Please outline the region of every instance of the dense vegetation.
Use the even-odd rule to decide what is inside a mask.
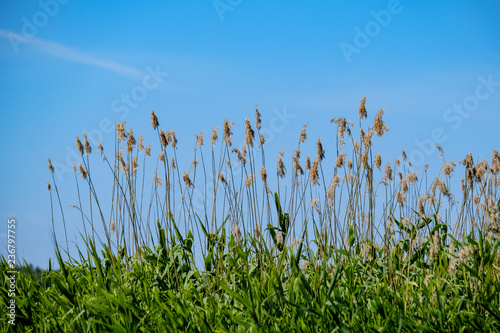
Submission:
[[[53,230],[59,268],[39,275],[26,267],[17,275],[17,314],[15,327],[10,326],[3,314],[2,331],[93,332],[176,331],[199,332],[239,331],[314,332],[356,331],[455,332],[500,331],[499,233],[500,229],[500,155],[494,150],[490,164],[486,160],[475,163],[470,153],[458,164],[444,159],[444,151],[439,147],[443,161],[440,176],[429,181],[426,168],[423,173],[413,171],[404,151],[401,158],[382,167],[382,157],[373,151],[372,138],[381,137],[388,128],[382,120],[383,109],[377,113],[371,127],[362,128],[367,115],[363,98],[359,108],[359,140],[353,137],[354,124],[344,118],[331,119],[337,127],[334,160],[327,162],[321,139],[317,139],[314,161],[308,156],[300,163],[301,148],[306,147],[306,125],[301,132],[289,172],[285,167],[283,151],[277,155],[276,180],[268,177],[260,115],[256,107],[254,128],[246,118],[244,144],[240,149],[232,145],[232,123],[226,120],[223,127],[223,140],[219,141],[217,128],[212,132],[210,148],[205,146],[203,132],[196,136],[193,166],[187,171],[180,171],[177,160],[175,131],[161,131],[156,115],[152,111],[152,126],[158,136],[160,155],[154,167],[145,165],[152,149],[118,123],[113,158],[109,160],[100,142],[98,148],[105,167],[109,168],[113,183],[111,199],[100,198],[91,177],[92,149],[86,135],[83,144],[77,136],[77,147],[83,157],[80,165],[74,166],[78,205],[84,229],[76,258],[69,256],[68,240],[58,242],[55,231],[66,227],[55,179],[48,185],[52,199],[56,193],[52,212],[59,207],[62,214]],[[455,196],[450,189],[455,168],[464,171],[461,192]],[[6,307],[8,286],[6,281],[0,288],[2,309]],[[4,258],[0,278],[5,281],[8,268]],[[201,205],[195,202],[196,189],[204,195]],[[55,171],[49,159],[50,172]]]

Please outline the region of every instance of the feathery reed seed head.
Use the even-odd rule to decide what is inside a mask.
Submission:
[[[217,134],[219,126],[217,126],[213,129],[211,137],[211,146],[213,147],[217,141],[218,140],[218,136]]]
[[[83,145],[78,136],[76,138],[76,144],[77,150],[81,153],[79,154],[83,155],[84,151]]]
[[[250,147],[254,146],[253,145],[253,142],[255,138],[254,134],[255,134],[253,129],[251,128],[251,124],[249,119],[247,117],[245,120],[245,128],[246,126],[245,133],[245,143]]]
[[[321,138],[318,138],[316,147],[317,149],[317,159],[320,163],[324,158],[325,156],[325,152],[324,150],[321,142]]]
[[[359,110],[359,118],[360,122],[363,118],[367,118],[367,112],[365,107],[366,97],[363,97],[360,103]]]
[[[196,139],[197,139],[196,142],[197,146],[201,147],[202,146],[204,145],[204,141],[203,134],[204,136],[204,131],[201,131],[199,135],[195,135]]]
[[[87,131],[84,135],[84,143],[86,155],[89,156],[91,152],[91,147],[87,138],[88,137],[88,133]]]
[[[258,110],[258,106],[256,104],[255,109],[256,126],[256,127],[259,131],[261,128],[261,115]]]
[[[380,109],[377,113],[373,124],[373,129],[378,136],[378,137],[382,137],[384,133],[385,132],[390,130],[386,124],[385,125],[382,119],[383,114],[386,112],[384,109]]]
[[[48,166],[51,173],[54,173],[54,168],[51,162],[51,160],[49,157],[48,162]]]
[[[262,147],[266,141],[264,136],[263,133],[259,133],[259,146]]]
[[[380,167],[382,163],[381,157],[380,153],[377,152],[374,160],[374,164],[380,171]]]
[[[183,176],[183,180],[185,184],[185,186],[189,188],[189,187],[193,186],[193,184],[190,178],[189,177],[188,173],[185,171],[184,170]]]
[[[81,173],[82,178],[85,179],[87,178],[87,170],[84,168],[83,167],[81,163],[79,163],[79,169]]]
[[[277,169],[278,175],[282,178],[284,178],[286,170],[284,163],[282,159],[282,156],[284,152],[283,151],[279,153],[277,159]]]
[[[233,134],[231,130],[234,123],[235,122],[230,123],[227,119],[225,119],[223,127],[223,138],[227,146],[231,146],[232,144],[232,139],[231,135]]]
[[[306,128],[308,124],[306,123],[303,127],[300,134],[299,140],[299,144],[305,142],[307,138]]]
[[[152,110],[151,113],[151,123],[154,130],[156,130],[159,125],[158,119],[156,115],[155,114],[154,110]]]
[[[318,173],[319,166],[319,162],[320,161],[316,160],[312,162],[312,163],[310,171],[310,177],[311,183],[313,186],[318,184],[319,172]]]

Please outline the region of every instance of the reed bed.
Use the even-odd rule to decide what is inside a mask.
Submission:
[[[83,230],[76,254],[71,256],[64,214],[50,158],[48,164],[53,179],[48,185],[53,215],[60,211],[61,219],[53,218],[53,235],[59,270],[51,269],[39,275],[31,271],[26,263],[17,281],[17,328],[21,331],[133,332],[166,331],[206,332],[219,331],[333,332],[338,331],[441,332],[500,331],[499,235],[500,231],[500,155],[495,149],[490,160],[474,161],[471,153],[456,162],[446,160],[443,148],[438,147],[443,164],[437,176],[428,175],[428,165],[421,171],[414,170],[404,150],[396,161],[385,161],[372,143],[390,130],[383,120],[384,110],[379,110],[369,124],[365,97],[360,104],[356,123],[341,117],[330,120],[336,143],[325,151],[322,139],[307,132],[307,123],[298,135],[296,150],[266,156],[266,139],[261,131],[261,115],[256,106],[254,122],[245,118],[243,146],[233,145],[235,123],[226,120],[212,131],[195,135],[193,161],[187,165],[178,162],[176,132],[162,127],[155,113],[151,112],[151,125],[157,140],[152,146],[122,123],[116,124],[116,143],[109,151],[98,144],[96,153],[85,136],[75,140],[82,161],[73,166],[75,177],[75,209],[80,213]],[[102,196],[93,180],[94,174],[102,173],[102,167],[110,174],[111,196]],[[2,307],[6,306],[7,288],[5,284],[0,288]],[[4,320],[1,331],[13,329]],[[57,231],[64,230],[64,240],[57,238]],[[460,185],[460,192],[452,193],[451,189]],[[7,269],[1,269],[2,282]],[[464,175],[458,183],[456,174]]]

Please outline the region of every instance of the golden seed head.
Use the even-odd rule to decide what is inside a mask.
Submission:
[[[258,110],[258,106],[256,104],[255,109],[256,126],[256,127],[259,131],[261,128],[261,115]]]
[[[82,156],[84,151],[83,145],[78,136],[76,138],[76,145],[77,149],[80,153]]]
[[[231,146],[232,142],[232,138],[231,135],[233,134],[231,130],[234,123],[235,122],[229,123],[230,122],[226,119],[225,119],[223,128],[224,140],[227,146]]]
[[[390,163],[386,163],[388,164],[385,167],[385,178],[389,180],[392,180],[393,176],[392,168],[391,167]]]
[[[407,158],[406,152],[403,150],[402,151],[402,158],[404,162]]]
[[[345,156],[348,155],[344,152],[337,156],[335,167],[338,168],[343,166],[345,160]]]
[[[421,195],[419,198],[417,207],[418,211],[417,211],[419,215],[423,216],[424,214],[425,216],[425,211],[424,204],[427,199],[427,196],[425,195]]]
[[[175,135],[175,131],[171,131],[172,139],[171,143],[171,147],[175,148],[178,142]]]
[[[51,162],[51,160],[49,157],[48,162],[49,166],[48,166],[51,173],[54,173],[54,168]]]
[[[401,179],[400,183],[401,185],[401,189],[403,192],[404,193],[408,192],[408,183],[406,181],[406,177],[402,179]]]
[[[278,154],[277,161],[277,165],[278,175],[282,178],[284,178],[286,170],[286,169],[283,162],[282,157],[283,154],[281,152]]]
[[[224,176],[222,172],[220,170],[218,176],[218,177],[222,184],[226,185],[228,184],[227,181]]]
[[[172,170],[176,169],[175,157],[174,156],[171,160],[170,167]]]
[[[367,170],[366,177],[367,179],[366,184],[366,188],[370,190],[373,185],[373,169],[369,166],[365,169]]]
[[[91,151],[91,147],[87,138],[88,134],[88,133],[87,131],[84,135],[84,139],[85,151],[87,156],[90,155]]]
[[[332,180],[331,185],[331,186],[334,190],[338,185],[341,180],[341,177],[339,175],[335,175]]]
[[[305,166],[306,170],[310,170],[311,168],[311,163],[310,158],[311,157],[307,156],[305,162]]]
[[[450,165],[445,162],[441,170],[441,173],[447,176],[450,176],[454,169],[453,165]]]
[[[159,125],[158,119],[156,115],[155,114],[154,110],[152,110],[151,113],[151,121],[153,129],[156,130]]]
[[[417,173],[420,171],[416,171],[411,173],[406,176],[407,180],[410,184],[413,184],[417,182],[418,180],[418,178]]]
[[[347,163],[349,171],[350,169],[351,171],[353,167],[353,163],[351,159],[349,159]]]
[[[299,140],[299,144],[302,143],[304,143],[306,140],[307,139],[306,128],[308,124],[306,123],[303,127],[301,131]]]
[[[259,133],[259,146],[262,147],[265,142],[266,141],[264,136],[263,133]]]
[[[204,145],[204,140],[203,135],[204,137],[204,131],[201,131],[199,135],[195,135],[196,139],[197,139],[196,144],[200,147]]]
[[[188,173],[185,171],[184,170],[183,176],[183,180],[186,186],[186,187],[190,188],[189,187],[193,186],[193,184],[189,177]]]
[[[260,171],[260,175],[263,183],[266,184],[267,184],[267,174],[266,170],[264,166],[262,166]]]
[[[397,158],[395,161],[396,166],[400,166],[401,164],[400,160]]]
[[[168,143],[167,144],[167,139],[163,130],[161,128],[159,131],[159,136],[161,145],[165,148],[166,147]]]
[[[133,134],[133,132],[131,128],[128,132],[127,148],[127,152],[130,153],[132,152],[134,147],[136,143],[136,140]]]
[[[441,159],[444,153],[444,150],[439,144],[435,143],[435,145],[438,150],[440,154]]]
[[[242,163],[240,164],[245,165],[246,163],[246,146],[242,146],[244,147],[240,150],[237,148],[236,147],[231,150],[233,152],[237,154],[237,163]]]
[[[337,125],[337,134],[342,146],[343,146],[343,142],[342,139],[344,139],[345,133],[347,129],[350,136],[350,131],[348,127],[348,125],[353,126],[353,124],[351,121],[347,121],[346,118],[340,117],[329,120],[331,121],[330,122],[330,123],[335,122]]]
[[[254,146],[253,145],[253,142],[255,138],[254,134],[254,130],[251,128],[251,124],[249,119],[247,117],[245,120],[245,128],[246,126],[245,133],[245,143],[250,147]]]
[[[122,123],[116,123],[116,131],[118,134],[118,140],[119,142],[124,141],[126,137],[125,128],[125,121],[120,122]]]
[[[252,174],[248,176],[245,181],[245,185],[247,188],[251,186],[253,184],[254,180],[254,175]]]
[[[76,167],[74,162],[72,162],[72,166],[74,171],[76,172]]]
[[[436,179],[437,184],[440,192],[444,195],[448,195],[448,193],[449,193],[444,181],[440,179]]]
[[[368,169],[369,168],[368,159],[368,150],[364,152],[363,153],[361,156],[361,164],[364,169]]]
[[[466,157],[459,163],[464,164],[467,169],[471,169],[474,163],[473,162],[473,158],[471,153],[469,152]]]
[[[491,164],[500,163],[500,155],[498,151],[494,149],[493,148],[492,155]]]
[[[160,154],[158,159],[160,160],[158,161],[164,162],[165,160],[165,156],[163,150]]]
[[[138,148],[141,150],[145,149],[144,148],[143,142],[144,138],[143,134],[142,132],[139,138],[138,144]]]
[[[500,156],[497,150],[493,149],[491,160],[491,170],[494,175],[497,175],[500,171]]]
[[[155,186],[157,187],[162,185],[162,179],[157,177],[157,170],[155,170],[154,176],[153,178]]]
[[[132,174],[135,174],[136,173],[138,169],[137,156],[134,156],[132,160]]]
[[[47,182],[47,188],[50,192],[51,189],[51,186],[49,182]]]
[[[197,166],[199,162],[200,157],[199,159],[199,157],[195,159],[192,164],[192,169],[196,169]]]
[[[114,234],[116,230],[115,229],[115,223],[113,220],[110,225],[110,232]]]
[[[100,141],[98,141],[98,149],[100,153],[101,157],[103,154],[103,147]]]
[[[211,137],[211,146],[213,147],[217,141],[218,139],[218,134],[217,134],[219,126],[217,126],[213,129]]]
[[[311,183],[313,186],[318,184],[319,172],[319,162],[320,161],[316,160],[312,162],[312,163],[310,171],[310,177]]]
[[[324,158],[325,156],[325,152],[324,150],[321,142],[321,138],[318,138],[317,143],[317,159],[320,163]]]
[[[353,143],[353,148],[356,153],[358,153],[359,149],[359,142],[356,140],[354,140]]]
[[[79,163],[79,169],[81,173],[83,179],[86,179],[87,175],[87,170],[83,168],[83,167],[81,163]]]
[[[389,129],[387,125],[383,123],[382,117],[385,112],[385,110],[381,109],[377,112],[373,125],[373,129],[378,136],[378,137],[382,137],[385,131],[389,131]]]
[[[369,129],[367,133],[365,133],[362,137],[362,138],[363,145],[366,151],[367,150],[371,147],[371,141],[372,137],[375,132],[374,130],[370,129]]]
[[[321,212],[319,208],[319,198],[317,197],[311,199],[310,206],[318,212],[318,214],[321,214]]]
[[[367,117],[367,112],[365,107],[366,97],[363,97],[360,103],[359,110],[359,120],[361,121],[362,119]]]
[[[382,163],[381,157],[380,153],[377,152],[374,160],[374,164],[380,171],[380,167]]]
[[[473,173],[474,177],[477,182],[480,182],[487,171],[488,169],[488,167],[486,159],[484,159],[484,160],[477,163],[476,166],[473,167]]]
[[[404,193],[402,192],[397,192],[396,197],[397,202],[402,206],[404,202],[405,200],[406,202],[406,198]]]
[[[150,144],[146,147],[145,151],[145,155],[147,156],[150,156],[151,154],[151,144]]]
[[[164,141],[166,144],[167,147],[171,142],[173,137],[173,133],[175,133],[175,132],[171,130],[167,130],[164,134],[163,137],[164,135]]]
[[[302,176],[304,173],[304,172],[299,162],[300,153],[300,149],[296,149],[294,152],[294,154],[292,157],[293,165],[296,177],[299,172]]]
[[[477,207],[480,203],[480,196],[476,194],[476,195],[473,196],[473,202]]]

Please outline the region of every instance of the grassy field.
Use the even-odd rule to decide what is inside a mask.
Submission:
[[[215,128],[205,143],[204,132],[196,135],[193,163],[186,169],[181,169],[177,159],[177,140],[174,131],[161,129],[156,115],[151,112],[152,127],[158,137],[155,147],[148,146],[122,123],[116,125],[115,148],[91,147],[86,137],[76,140],[82,163],[75,165],[76,198],[83,228],[77,256],[70,256],[64,215],[51,161],[52,182],[48,184],[53,213],[62,217],[53,219],[54,237],[59,269],[36,273],[25,264],[17,275],[16,326],[9,325],[7,316],[2,311],[1,331],[38,332],[219,332],[232,331],[255,332],[343,332],[357,331],[406,332],[500,332],[500,276],[499,272],[500,220],[500,156],[494,149],[491,160],[475,162],[470,152],[461,162],[446,161],[440,146],[443,164],[437,177],[428,175],[428,169],[413,171],[405,153],[394,162],[383,162],[380,154],[373,150],[372,139],[381,138],[388,129],[382,118],[385,111],[380,109],[368,125],[364,98],[359,107],[359,124],[340,117],[330,121],[337,130],[334,146],[325,151],[319,137],[311,155],[304,157],[310,134],[304,126],[288,164],[282,151],[276,156],[266,156],[259,111],[255,108],[255,122],[245,119],[244,147],[233,146],[232,123],[226,120],[221,129]],[[90,162],[97,157],[102,160],[112,183],[111,196],[102,199],[91,176],[97,167]],[[8,301],[7,263],[4,257],[2,264],[1,308],[5,309]],[[461,189],[452,194],[453,184],[460,184],[455,176],[462,173]],[[203,193],[201,205],[195,202],[196,191]],[[55,230],[63,230],[66,239],[57,239]],[[156,147],[160,153],[157,158],[150,155]],[[325,163],[325,153],[336,158]]]

